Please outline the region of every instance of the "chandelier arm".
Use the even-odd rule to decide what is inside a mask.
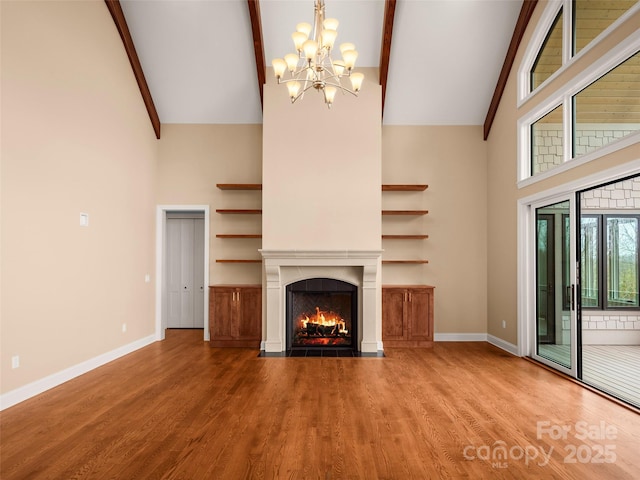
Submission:
[[[340,83],[336,83],[327,81],[325,79],[325,85],[328,85],[333,86],[337,88],[342,91],[343,95],[345,92],[349,93],[354,96],[358,97],[358,93],[344,86]]]
[[[296,102],[299,99],[303,98],[305,92],[312,88],[313,87],[313,83],[312,83],[300,91],[296,97],[291,100],[291,102],[292,104]]]

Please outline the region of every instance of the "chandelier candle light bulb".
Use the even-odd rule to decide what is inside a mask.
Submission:
[[[273,59],[272,64],[277,81],[287,85],[289,96],[292,103],[302,97],[307,90],[313,88],[318,92],[322,91],[325,103],[330,109],[338,90],[356,96],[363,86],[364,74],[353,72],[358,54],[353,43],[344,43],[339,46],[343,58],[334,62],[331,55],[338,34],[337,30],[339,23],[337,19],[331,18],[324,18],[325,12],[325,5],[324,0],[314,0],[314,25],[303,22],[296,24],[296,31],[291,35],[297,53],[290,53],[281,58]],[[345,76],[350,78],[351,88],[342,85],[341,80]],[[287,71],[289,72],[288,78],[284,78]]]

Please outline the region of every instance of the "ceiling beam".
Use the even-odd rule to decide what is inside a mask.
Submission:
[[[126,52],[133,70],[134,75],[137,82],[157,139],[160,139],[160,134],[161,126],[159,117],[157,112],[148,86],[132,39],[126,21],[121,5],[119,0],[105,0],[107,7],[110,12],[123,43]]]
[[[484,124],[484,140],[487,140],[493,122],[510,73],[514,62],[517,51],[523,36],[538,0],[524,0],[520,12],[508,50],[498,80],[488,111]]]
[[[382,107],[381,116],[383,115],[384,111],[387,81],[389,66],[390,54],[392,38],[396,0],[386,0],[383,24],[382,44],[381,48],[380,67],[380,84],[382,88]]]
[[[264,50],[259,2],[259,0],[247,0],[250,16],[253,39],[255,58],[256,62],[257,76],[259,90],[261,102],[261,106],[263,106],[263,90],[266,79],[266,71],[264,54]]]

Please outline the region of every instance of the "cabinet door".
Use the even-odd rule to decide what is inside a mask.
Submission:
[[[262,337],[262,302],[261,289],[257,288],[241,288],[238,293],[239,303],[238,301],[237,317],[234,328],[237,333],[234,337],[239,340],[260,340]]]
[[[211,320],[210,325],[210,334],[212,339],[219,340],[232,338],[232,317],[234,316],[235,298],[236,294],[234,289],[224,288],[212,288],[212,297],[210,305],[211,312],[210,313]]]
[[[432,329],[431,324],[433,301],[432,291],[429,289],[412,289],[408,291],[408,299],[407,310],[408,336],[409,340],[428,341],[432,340]]]
[[[382,336],[383,340],[400,340],[405,339],[405,331],[404,308],[406,290],[402,289],[382,288],[382,328],[383,326]]]

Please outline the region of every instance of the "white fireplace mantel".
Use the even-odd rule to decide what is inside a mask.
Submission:
[[[320,276],[343,280],[357,285],[359,293],[359,310],[358,314],[359,350],[364,353],[376,353],[383,350],[381,334],[381,290],[380,271],[382,250],[270,250],[262,249],[261,253],[263,258],[266,277],[266,337],[264,341],[264,352],[284,352],[286,348],[286,310],[285,297],[286,285],[296,281]]]

